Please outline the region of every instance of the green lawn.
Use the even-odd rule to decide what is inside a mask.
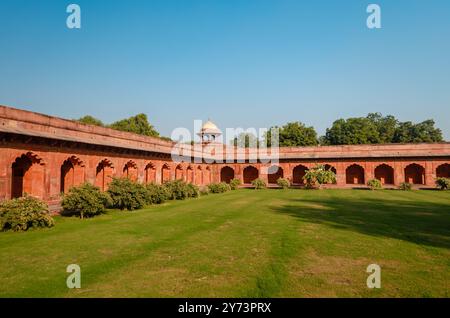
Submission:
[[[239,190],[185,201],[171,202],[135,212],[110,212],[106,215],[86,220],[57,217],[55,228],[21,233],[0,233],[0,297],[8,297],[434,297],[450,297],[450,192],[429,191],[425,190],[408,192],[391,190],[375,191],[353,190]],[[377,291],[366,288],[366,267],[372,262],[382,267],[382,288]],[[66,287],[66,266],[73,263],[81,265],[82,289],[70,290]]]

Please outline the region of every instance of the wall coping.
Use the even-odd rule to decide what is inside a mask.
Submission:
[[[42,137],[46,138],[129,149],[167,154],[171,155],[175,142],[162,140],[158,138],[139,135],[132,133],[119,131],[109,128],[85,124],[75,121],[0,105],[0,132]],[[297,147],[279,147],[279,158],[287,160],[292,159],[317,159],[360,158],[403,157],[450,157],[450,142],[442,142],[438,143],[398,144],[354,145],[319,146]],[[269,158],[271,153],[264,155],[265,151],[252,148],[245,149],[226,145],[219,145],[218,149],[227,154],[233,154],[235,158],[242,156],[246,158],[259,153],[262,159]],[[202,150],[197,147],[188,144],[180,146],[194,157],[202,157]]]

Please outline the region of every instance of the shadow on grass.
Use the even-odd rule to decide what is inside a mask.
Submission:
[[[345,198],[335,198],[307,199],[295,199],[291,204],[272,208],[277,212],[291,215],[305,222],[320,224],[335,228],[346,229],[374,236],[380,236],[398,239],[414,243],[436,247],[450,248],[450,205],[440,203],[393,200],[385,201],[373,199],[358,199],[357,201]]]

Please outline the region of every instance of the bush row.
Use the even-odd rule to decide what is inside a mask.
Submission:
[[[99,188],[88,183],[86,183],[81,186],[71,188],[68,193],[64,195],[62,200],[63,214],[68,215],[77,215],[82,218],[85,216],[89,217],[103,213],[106,208],[114,208],[122,210],[131,210],[140,209],[147,205],[163,203],[168,200],[181,200],[198,197],[200,192],[197,186],[178,180],[168,182],[162,185],[152,184],[143,185],[126,178],[113,178],[106,192],[102,192]]]
[[[450,189],[450,178],[437,178],[435,182],[436,183],[436,187],[441,190],[446,190]],[[367,184],[372,190],[381,189],[383,188],[381,181],[377,179],[372,179],[367,182]],[[408,191],[412,190],[412,184],[407,182],[403,182],[399,185],[399,189],[404,191]]]
[[[64,210],[62,214],[71,215],[77,215],[81,218],[94,216],[103,213],[106,208],[114,208],[131,210],[138,209],[150,204],[160,204],[168,200],[181,200],[198,197],[201,193],[205,194],[212,193],[221,193],[236,189],[240,184],[240,179],[234,179],[228,184],[223,182],[211,184],[201,190],[197,186],[178,180],[168,182],[162,185],[152,184],[143,185],[124,178],[116,178],[110,184],[107,192],[102,192],[99,188],[88,183],[70,189],[69,193],[63,196],[62,205]],[[52,227],[55,223],[49,213],[47,204],[38,199],[28,196],[4,201],[0,203],[0,231],[25,231],[32,228]],[[450,178],[436,178],[436,185],[439,189],[446,190],[450,189]],[[266,182],[260,178],[251,182],[255,189],[266,189]],[[368,182],[368,186],[372,189],[379,189],[383,187],[379,180],[373,179]],[[279,178],[276,183],[283,188],[289,188],[289,183],[288,179]],[[412,190],[412,184],[403,182],[400,186],[400,190]]]

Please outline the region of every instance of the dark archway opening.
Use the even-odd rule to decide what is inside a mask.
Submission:
[[[156,170],[155,166],[151,163],[148,163],[145,169],[145,179],[146,183],[155,183],[156,181]]]
[[[243,171],[243,183],[245,184],[249,184],[254,180],[258,178],[259,174],[259,173],[258,169],[252,166],[247,166]]]
[[[293,184],[303,184],[305,183],[303,177],[305,176],[306,172],[308,169],[307,167],[302,165],[297,165],[293,170],[293,181],[292,179]]]
[[[60,192],[62,193],[66,193],[74,184],[74,167],[73,163],[69,160],[66,160],[61,166],[61,173],[60,188]]]
[[[415,164],[411,164],[406,167],[405,168],[404,173],[405,171],[405,182],[413,184],[421,184],[421,185],[425,184],[425,169],[421,165]]]
[[[277,181],[279,178],[283,178],[284,173],[282,168],[278,166],[271,166],[268,171],[268,183],[271,184],[277,184]]]
[[[106,191],[108,187],[108,185],[112,180],[113,172],[113,168],[112,164],[109,160],[105,159],[100,162],[97,166],[96,171],[96,176],[95,185],[101,189],[102,191]]]
[[[394,184],[394,170],[391,166],[384,164],[380,165],[375,168],[375,178],[381,181],[382,184]]]
[[[450,178],[450,164],[446,164],[448,163],[444,164],[443,164],[437,167],[436,172],[436,177],[441,178]]]
[[[164,183],[170,181],[170,167],[168,165],[164,164],[161,171],[161,183]]]
[[[32,165],[31,159],[24,155],[16,159],[12,166],[12,181],[11,194],[11,198],[18,198],[23,196],[24,192],[24,180],[25,176]]]
[[[223,182],[230,183],[232,179],[234,179],[235,174],[233,169],[230,167],[226,166],[222,168],[220,174],[220,178],[221,182]]]
[[[330,165],[331,164],[325,164],[324,166],[325,170],[329,170],[333,172],[335,175],[335,176],[337,175],[337,171],[335,167]],[[334,184],[338,183],[337,182],[336,177],[333,183]]]
[[[356,164],[353,164],[346,169],[346,183],[349,184],[364,184],[365,182],[364,172],[364,168]]]

